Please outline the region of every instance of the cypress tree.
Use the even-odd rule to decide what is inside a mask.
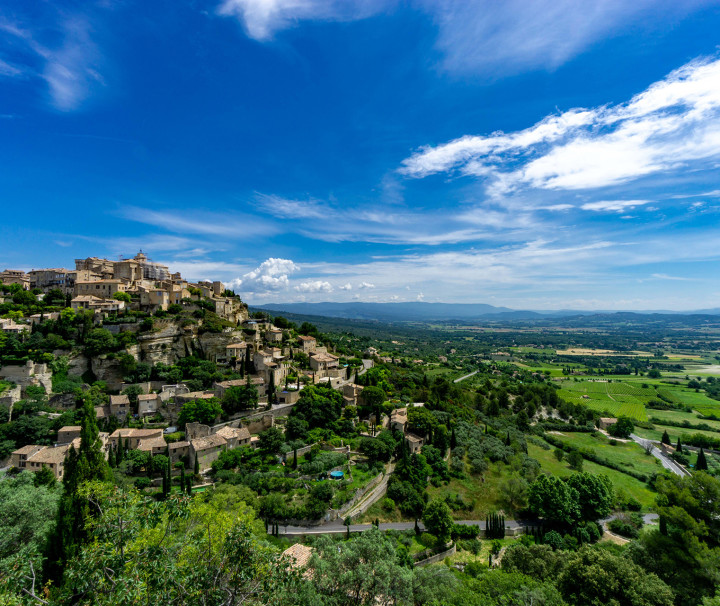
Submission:
[[[298,461],[297,452],[297,448],[295,448],[294,451],[293,462],[292,467],[293,469],[297,469]]]
[[[450,442],[450,447],[452,451],[456,448],[457,442],[455,430],[453,426],[451,433]]]
[[[199,475],[200,472],[199,459],[196,455],[194,465],[194,473],[195,475]]]
[[[48,542],[48,556],[46,566],[46,576],[56,581],[60,581],[65,564],[77,551],[79,546],[86,538],[86,519],[94,513],[88,500],[78,494],[79,485],[89,481],[112,481],[112,473],[102,451],[102,443],[100,439],[95,410],[90,401],[85,401],[80,436],[80,445],[77,451],[71,446],[65,460],[63,483],[63,492],[59,505],[55,528]]]
[[[659,521],[659,531],[661,535],[666,536],[668,531],[667,528],[667,521],[665,517],[661,515]]]
[[[188,497],[192,495],[192,478],[193,477],[190,476],[186,477],[186,481],[185,486]]]
[[[670,438],[668,433],[666,429],[662,435],[661,442],[662,444],[669,445],[671,444]]]
[[[708,471],[708,466],[705,453],[702,447],[699,453],[695,467],[696,471]]]
[[[186,485],[185,487],[186,481],[185,473],[184,464],[181,468],[180,483],[180,490],[181,494],[186,492]]]
[[[676,451],[677,453],[681,453],[683,452],[681,443],[680,438],[678,438],[676,447]]]
[[[117,466],[115,451],[114,447],[110,447],[108,457],[108,463],[109,467],[113,468]]]

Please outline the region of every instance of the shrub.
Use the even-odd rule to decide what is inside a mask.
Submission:
[[[384,498],[382,502],[382,507],[384,511],[389,512],[393,511],[394,510],[396,506],[394,501],[390,498]]]

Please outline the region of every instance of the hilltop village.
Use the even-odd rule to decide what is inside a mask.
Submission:
[[[281,319],[276,326],[267,316],[250,317],[246,304],[219,281],[191,283],[140,252],[132,258],[115,261],[93,257],[75,260],[75,269],[4,270],[0,275],[5,292],[0,304],[20,299],[32,310],[33,304],[44,305],[43,311],[22,316],[18,312],[0,320],[3,334],[24,343],[48,326],[82,323],[87,331],[84,348],[58,349],[22,360],[3,359],[0,378],[10,385],[0,396],[12,420],[14,405],[44,390],[49,408],[59,412],[38,412],[51,420],[63,418],[62,410],[74,410],[78,395],[100,387],[100,402],[94,407],[98,422],[109,431],[99,432],[106,457],[116,456],[119,449],[139,451],[150,456],[167,455],[171,465],[183,465],[201,475],[209,471],[222,452],[242,446],[257,448],[262,432],[283,424],[305,388],[313,385],[338,392],[344,409],[354,410],[363,405],[363,387],[351,381],[373,366],[372,359],[346,359],[328,350],[313,326],[306,327],[316,334],[301,334],[297,327]],[[50,469],[58,480],[62,479],[65,456],[71,446],[80,447],[80,425],[59,426],[56,439],[43,444],[25,444],[10,453],[10,466],[23,470]],[[393,414],[393,423],[404,430],[403,409]],[[423,439],[409,434],[408,441],[414,450],[421,448]],[[182,381],[191,362],[198,363],[188,374],[203,377]],[[58,381],[58,372],[69,381]]]
[[[720,453],[720,382],[714,377],[719,343],[711,333],[699,340],[694,326],[645,329],[512,327],[355,325],[319,318],[316,324],[249,309],[240,296],[220,282],[191,282],[141,253],[116,261],[93,257],[75,260],[75,269],[4,270],[0,277],[0,600],[11,595],[9,604],[240,603],[249,594],[259,603],[298,604],[575,604],[710,605],[717,584]],[[667,568],[656,553],[690,563],[678,570]],[[193,597],[197,591],[216,593],[211,603]]]

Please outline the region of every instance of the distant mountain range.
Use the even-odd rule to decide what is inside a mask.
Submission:
[[[545,318],[557,318],[573,316],[587,316],[599,314],[616,314],[618,311],[582,311],[565,309],[556,311],[540,311],[518,310],[481,303],[423,303],[419,302],[401,303],[362,303],[358,302],[340,303],[324,302],[326,303],[269,303],[265,305],[252,305],[253,308],[311,316],[322,316],[330,318],[344,318],[354,320],[375,320],[381,322],[424,322],[458,320],[529,320]],[[720,315],[720,308],[683,312],[654,310],[630,312],[640,314],[688,315]]]
[[[475,304],[430,303],[422,302],[377,303],[355,302],[321,302],[317,303],[277,303],[251,306],[254,308],[277,312],[361,320],[373,320],[383,322],[422,322],[460,320],[465,321],[477,319],[503,321],[555,318],[584,315],[609,314],[619,313],[615,311],[585,311],[569,310],[547,311],[516,310],[479,303]],[[720,315],[720,308],[685,312],[664,311],[656,310],[631,312],[639,314],[694,315]]]

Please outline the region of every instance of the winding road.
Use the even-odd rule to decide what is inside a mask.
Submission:
[[[635,434],[631,434],[631,439],[641,446],[646,449],[649,447],[651,454],[659,460],[664,468],[679,476],[688,476],[691,474],[679,465],[669,457],[664,454],[660,449],[655,446],[653,441],[639,437]]]

